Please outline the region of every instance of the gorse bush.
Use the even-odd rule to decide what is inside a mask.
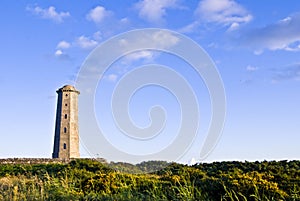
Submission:
[[[193,166],[171,163],[166,166],[167,162],[157,161],[144,162],[137,165],[125,163],[119,163],[103,164],[94,160],[78,159],[65,164],[61,163],[45,164],[19,164],[15,165],[9,164],[0,164],[0,200],[119,200],[227,200],[233,201],[244,200],[254,200],[252,201],[264,200],[269,201],[273,200],[300,201],[300,161],[242,162],[225,162],[198,164]],[[151,173],[143,173],[163,166],[166,168]],[[140,173],[134,174],[130,172]]]

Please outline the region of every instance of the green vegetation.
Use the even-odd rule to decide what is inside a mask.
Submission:
[[[242,162],[221,162],[198,164],[193,166],[171,163],[166,168],[166,162],[158,161],[143,162],[137,165],[133,165],[125,163],[116,163],[104,164],[96,161],[84,159],[78,159],[65,164],[61,163],[43,164],[21,164],[17,165],[7,164],[0,164],[0,200],[211,200],[238,201],[251,200],[255,201],[264,200],[269,201],[273,200],[300,201],[300,161]],[[158,171],[146,174],[145,171],[148,172],[158,167],[165,167],[165,168]],[[127,173],[129,172],[140,172],[139,174]]]

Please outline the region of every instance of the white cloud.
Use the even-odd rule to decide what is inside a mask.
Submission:
[[[300,81],[300,63],[295,63],[297,64],[292,64],[281,68],[275,69],[273,69],[273,78],[272,82],[274,83],[278,83],[280,81],[289,80]]]
[[[130,20],[127,18],[122,18],[120,21],[121,24],[126,24],[130,23]]]
[[[152,40],[158,47],[165,48],[170,47],[178,43],[179,39],[179,38],[175,36],[168,32],[164,31],[157,31],[159,32],[155,32],[152,36]]]
[[[291,43],[287,45],[284,49],[284,50],[291,51],[300,51],[300,40],[298,40],[296,41]]]
[[[248,65],[246,68],[246,70],[251,72],[259,70],[258,69],[258,67],[252,66],[253,65]]]
[[[136,61],[142,59],[151,60],[153,58],[153,54],[155,54],[151,51],[145,50],[141,51],[139,51],[126,55],[124,59],[125,59],[126,63],[130,63],[134,61]]]
[[[291,21],[293,19],[291,17],[287,17],[283,19],[278,22],[283,23]]]
[[[57,49],[67,49],[71,47],[71,44],[65,41],[60,41],[57,46]]]
[[[98,41],[102,40],[102,33],[99,31],[98,31],[94,33],[93,36],[94,40]]]
[[[166,14],[166,10],[172,8],[178,8],[177,1],[175,0],[143,0],[139,2],[134,6],[139,10],[139,16],[144,19],[150,22],[156,23],[160,23],[163,19],[163,18]]]
[[[232,23],[228,29],[228,31],[233,31],[238,29],[240,25],[238,25],[240,24],[235,22],[233,23]]]
[[[261,55],[263,52],[263,50],[259,49],[257,51],[256,49],[253,53],[256,55]]]
[[[142,34],[137,35],[134,40],[130,39],[120,39],[119,42],[120,47],[126,52],[129,49],[140,49],[140,47],[150,47],[157,50],[162,49],[164,49],[172,47],[178,43],[180,39],[175,35],[167,31],[161,30],[157,31],[151,33],[145,32]],[[125,55],[122,61],[123,66],[124,65],[129,65],[134,62],[138,61],[145,62],[151,62],[161,53],[150,50],[143,49],[145,50],[138,51]]]
[[[55,55],[55,56],[59,56],[63,55],[63,54],[62,50],[56,50]]]
[[[127,49],[129,46],[131,50],[133,47],[137,47],[137,48],[141,47],[145,47],[149,46],[149,45],[158,49],[163,49],[171,47],[175,45],[179,42],[180,38],[179,38],[171,33],[167,32],[169,31],[160,30],[152,33],[151,34],[146,32],[144,34],[140,34],[136,39],[137,40],[129,41],[127,39],[123,39],[119,40],[119,42],[120,46],[126,49]]]
[[[254,29],[248,32],[243,33],[241,36],[241,41],[245,46],[250,47],[255,49],[255,53],[262,53],[264,49],[275,50],[298,51],[300,51],[300,13],[296,13],[275,23],[266,26],[261,28]]]
[[[105,77],[108,81],[115,82],[117,80],[118,76],[115,74],[110,74],[106,77]]]
[[[179,32],[184,33],[190,33],[194,31],[199,25],[200,24],[199,21],[196,21],[192,22],[192,23],[185,26],[178,30]]]
[[[48,8],[44,9],[40,7],[36,6],[35,8],[27,7],[26,9],[31,12],[41,17],[41,18],[48,19],[55,21],[59,23],[63,22],[64,18],[70,17],[70,13],[68,12],[56,12],[56,8],[52,6],[51,6]]]
[[[102,6],[99,6],[95,7],[96,8],[90,10],[86,17],[87,19],[96,23],[100,23],[101,22],[107,17],[111,15],[112,15],[112,11],[107,10],[103,7]]]
[[[98,43],[98,42],[94,40],[84,36],[81,36],[77,38],[75,42],[78,46],[84,49],[89,49],[95,47]]]
[[[60,49],[59,49],[55,51],[54,56],[59,59],[62,60],[69,60],[70,59],[69,55],[65,53]]]
[[[58,43],[56,47],[57,50],[55,54],[57,56],[62,54],[64,52],[61,50],[65,49],[69,49],[68,48],[76,46],[81,48],[86,49],[94,48],[102,38],[102,33],[99,31],[98,31],[94,33],[92,37],[87,37],[83,35],[79,37],[76,38],[72,44],[68,42],[63,40]]]
[[[247,10],[233,0],[204,0],[200,1],[196,10],[195,13],[200,19],[200,21],[202,21],[210,23],[216,23],[228,26],[230,26],[232,30],[233,28],[237,28],[240,23],[246,23],[250,21],[251,21],[252,17]]]

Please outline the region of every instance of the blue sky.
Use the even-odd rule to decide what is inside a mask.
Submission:
[[[78,1],[74,2],[57,0],[51,1],[21,1],[15,2],[4,0],[1,4],[1,47],[0,101],[1,113],[0,118],[1,126],[0,157],[51,157],[53,144],[56,102],[56,90],[66,84],[75,84],[76,78],[82,64],[93,49],[115,35],[135,29],[158,28],[173,30],[191,38],[206,51],[214,62],[223,81],[226,94],[227,106],[226,120],[221,138],[213,151],[204,161],[229,160],[261,160],[300,159],[300,92],[300,3],[295,0],[284,1],[274,0],[266,0],[261,2],[241,0],[237,1],[229,0],[147,0]],[[103,77],[104,85],[98,88],[96,97],[102,101],[101,93],[110,94],[119,79],[134,66],[151,63],[160,63],[164,65],[183,65],[175,57],[172,61],[169,54],[164,58],[162,54],[148,51],[141,51],[116,62]],[[207,124],[210,117],[208,96],[202,83],[199,89],[193,82],[202,82],[193,77],[193,71],[182,69],[177,71],[188,78],[198,97],[204,97],[204,101],[199,106],[204,115],[200,123]],[[142,126],[147,125],[147,119],[144,113],[152,104],[159,104],[149,96],[134,97],[131,103],[140,105],[132,108],[132,119]],[[158,99],[167,104],[166,109],[172,112],[178,106],[171,95],[158,89],[156,92]],[[198,151],[204,138],[201,134],[182,161],[187,161],[198,156]],[[107,111],[101,113],[101,105],[95,104],[99,121]],[[175,118],[171,118],[170,133],[176,127]],[[113,122],[108,122],[104,130],[110,130]],[[208,126],[204,126],[201,132],[205,133]],[[87,155],[83,148],[82,155]],[[177,115],[174,111],[170,116]]]

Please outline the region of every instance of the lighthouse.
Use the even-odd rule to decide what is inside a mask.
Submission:
[[[56,118],[55,128],[54,145],[53,149],[52,158],[57,158],[67,160],[73,158],[80,158],[79,149],[79,139],[78,116],[78,96],[80,93],[74,86],[66,85],[56,91],[58,95],[57,103]]]

